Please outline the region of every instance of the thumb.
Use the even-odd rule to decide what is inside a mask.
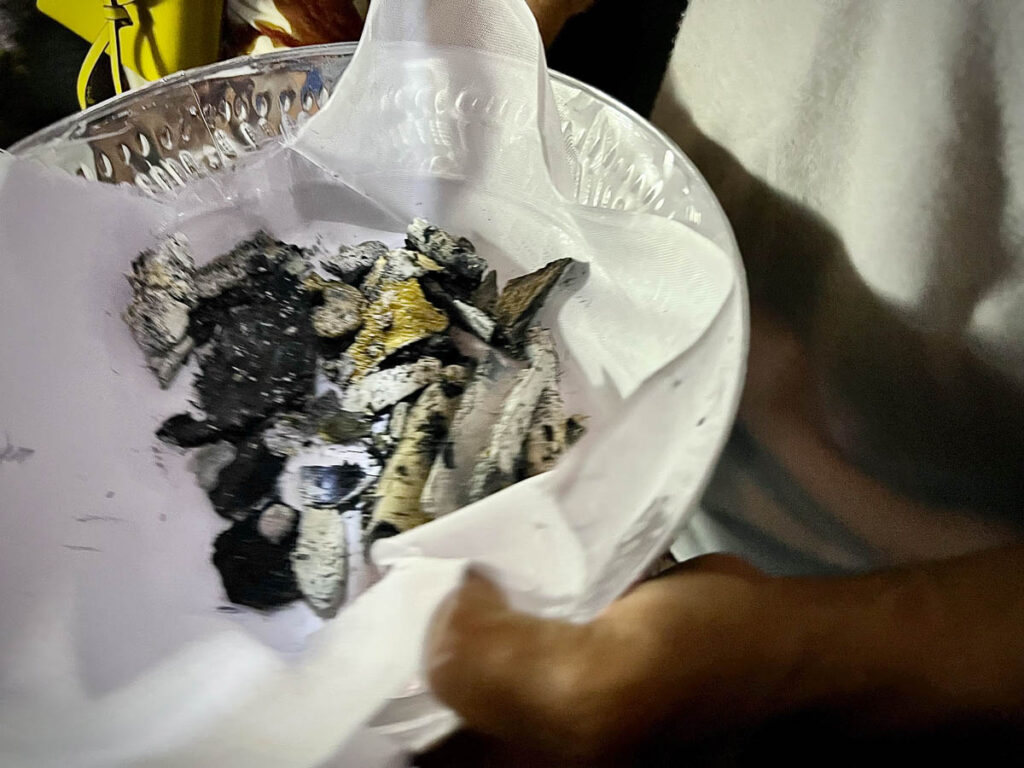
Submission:
[[[582,669],[584,628],[563,622],[540,619],[511,609],[500,590],[484,577],[471,573],[461,588],[438,609],[428,638],[426,664],[430,683],[436,695],[459,713],[471,728],[508,739],[528,738],[532,743],[543,742],[558,744],[564,741],[560,716]]]

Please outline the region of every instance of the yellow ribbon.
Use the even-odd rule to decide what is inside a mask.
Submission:
[[[93,73],[103,53],[107,51],[115,93],[120,94],[125,90],[120,35],[121,28],[138,23],[127,8],[135,4],[135,0],[107,0],[104,6],[104,12],[107,22],[104,28],[91,46],[79,72],[77,84],[77,93],[80,106],[84,109],[93,102],[88,86]]]

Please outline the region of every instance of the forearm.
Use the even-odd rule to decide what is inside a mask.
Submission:
[[[769,578],[736,558],[719,555],[701,557],[637,587],[587,625],[544,620],[511,610],[496,587],[474,576],[438,616],[431,642],[431,681],[438,696],[459,711],[471,726],[502,737],[577,755],[609,754],[653,737],[688,740],[796,714],[822,715],[840,729],[883,730],[996,720],[1024,728],[1024,545],[946,562],[851,578]]]
[[[783,636],[794,654],[777,692],[782,708],[818,710],[835,713],[851,726],[878,729],[936,725],[964,719],[1010,718],[1024,721],[1024,547],[1013,547],[950,561],[847,579],[784,579],[767,582],[766,606],[777,608],[774,630]]]
[[[815,714],[839,728],[865,732],[1010,718],[1024,725],[1024,546],[949,561],[851,578],[772,578],[722,570],[730,565],[684,569],[612,606],[591,630],[589,661],[575,706],[585,709],[592,702],[601,702],[600,727],[621,729],[623,741],[638,737],[649,722],[667,735],[685,739],[796,714]],[[629,701],[644,701],[643,709],[624,707]]]

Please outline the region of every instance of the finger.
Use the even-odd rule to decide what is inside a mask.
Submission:
[[[512,610],[496,587],[481,576],[474,576],[438,611],[428,641],[426,665],[431,686],[438,697],[458,712],[471,727],[509,739],[520,739],[561,748],[568,742],[565,703],[577,680],[584,657],[581,640],[584,630],[571,624],[541,619]]]
[[[470,571],[466,576],[460,588],[440,605],[432,619],[426,643],[426,656],[428,669],[442,667],[470,650],[465,643],[476,643],[475,635],[479,625],[485,625],[499,619],[508,607],[505,598],[497,586],[480,574]]]

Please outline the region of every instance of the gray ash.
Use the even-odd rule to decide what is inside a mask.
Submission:
[[[220,515],[229,519],[238,519],[250,515],[250,509],[264,498],[275,493],[278,478],[284,465],[284,459],[269,452],[258,437],[250,437],[236,447],[237,452],[233,461],[220,469],[216,484],[207,493],[214,508]]]
[[[280,502],[273,502],[260,512],[256,526],[259,534],[274,544],[280,544],[296,532],[296,526],[299,515],[298,511]]]
[[[326,287],[322,293],[322,303],[313,310],[312,323],[317,336],[327,339],[336,339],[350,337],[363,325],[362,316],[367,303],[359,289],[343,284],[336,287]]]
[[[203,446],[192,452],[189,461],[189,468],[196,476],[197,483],[201,489],[208,493],[219,485],[221,472],[236,460],[238,452],[234,445],[226,441],[219,441],[214,443]]]
[[[317,425],[319,437],[328,442],[339,444],[357,441],[370,437],[372,430],[372,422],[369,418],[343,411],[340,411],[320,419]]]
[[[162,442],[184,448],[192,448],[215,442],[225,434],[221,429],[204,420],[199,420],[190,414],[184,413],[169,417],[157,430],[156,435]]]
[[[206,343],[216,334],[217,327],[225,324],[232,308],[250,304],[281,289],[277,284],[281,274],[297,284],[307,271],[306,255],[299,247],[271,239],[266,233],[260,232],[237,246],[230,252],[197,269],[195,274],[198,302],[190,314],[188,332],[198,347]]]
[[[162,387],[168,386],[193,349],[193,340],[188,336],[189,314],[198,301],[193,258],[186,239],[180,236],[171,236],[163,241],[155,248],[141,253],[132,263],[132,271],[127,277],[134,296],[122,316],[137,343],[145,352],[147,364],[156,375]]]
[[[305,252],[297,246],[278,241],[261,231],[249,239],[242,242],[229,252],[218,257],[195,270],[195,285],[200,299],[216,299],[237,291],[245,291],[262,275],[273,273],[279,269],[301,278],[309,271],[308,258]]]
[[[378,241],[370,241],[354,246],[342,246],[336,254],[321,258],[320,265],[325,272],[351,285],[357,285],[369,272],[378,258],[387,255],[390,250],[386,244]]]
[[[473,243],[464,237],[456,237],[423,219],[417,218],[408,226],[406,241],[408,247],[429,257],[445,268],[445,271],[457,281],[465,284],[472,288],[479,285],[487,268],[487,262],[476,253]]]

